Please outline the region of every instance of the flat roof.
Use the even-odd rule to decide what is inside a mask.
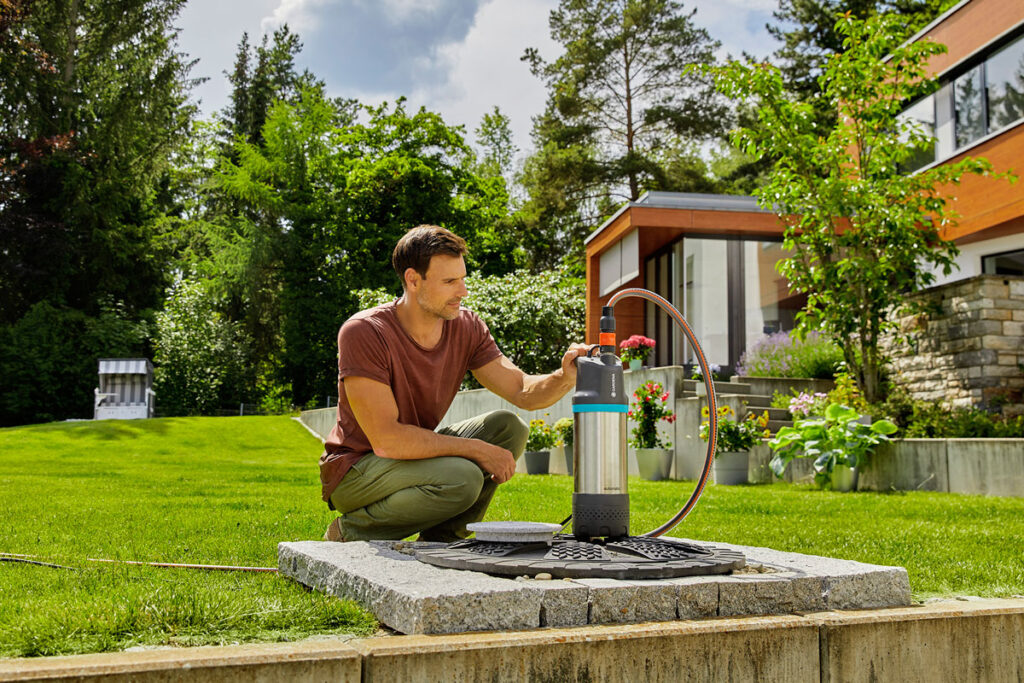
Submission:
[[[635,202],[627,202],[597,228],[584,240],[584,245],[590,242],[627,210],[634,207],[736,212],[769,213],[758,205],[756,198],[743,195],[735,195],[649,191],[640,196]]]

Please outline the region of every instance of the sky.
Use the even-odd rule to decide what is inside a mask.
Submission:
[[[482,116],[496,105],[509,117],[520,157],[530,151],[531,118],[543,112],[546,90],[520,58],[527,47],[535,47],[546,60],[557,58],[560,47],[549,36],[548,16],[558,0],[190,0],[178,19],[180,50],[199,60],[191,75],[210,79],[194,91],[205,117],[226,106],[229,89],[224,71],[230,71],[242,32],[248,32],[252,44],[285,22],[301,37],[304,47],[296,63],[326,82],[329,95],[355,98],[370,105],[406,96],[411,109],[422,106],[440,113],[449,125],[464,125],[470,142]],[[722,43],[720,54],[767,56],[778,46],[764,28],[778,0],[684,0],[684,7],[697,10],[693,22],[707,29],[712,38]]]

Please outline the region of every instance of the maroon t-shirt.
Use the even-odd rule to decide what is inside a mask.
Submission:
[[[342,325],[338,337],[338,365],[339,369],[337,422],[325,443],[325,451],[320,460],[320,469],[323,500],[327,500],[353,464],[372,449],[368,439],[354,417],[345,392],[344,379],[349,376],[364,377],[389,385],[397,402],[399,422],[431,430],[435,429],[449,408],[467,371],[480,368],[501,355],[485,323],[473,312],[461,307],[457,318],[444,321],[440,342],[429,350],[416,343],[399,323],[395,301],[356,313]]]

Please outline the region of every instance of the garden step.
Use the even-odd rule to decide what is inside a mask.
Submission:
[[[750,385],[737,382],[719,381],[715,381],[714,384],[716,394],[746,395],[750,393]],[[683,391],[689,393],[696,393],[698,385],[703,385],[703,381],[690,379],[683,379]]]
[[[789,426],[793,426],[793,422],[790,420],[781,420],[769,419],[767,427],[773,435],[777,433],[782,427]]]

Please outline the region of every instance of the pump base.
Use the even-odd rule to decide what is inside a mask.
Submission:
[[[572,498],[573,530],[574,537],[580,540],[588,540],[595,537],[620,538],[629,536],[629,494],[596,494],[574,493]]]

